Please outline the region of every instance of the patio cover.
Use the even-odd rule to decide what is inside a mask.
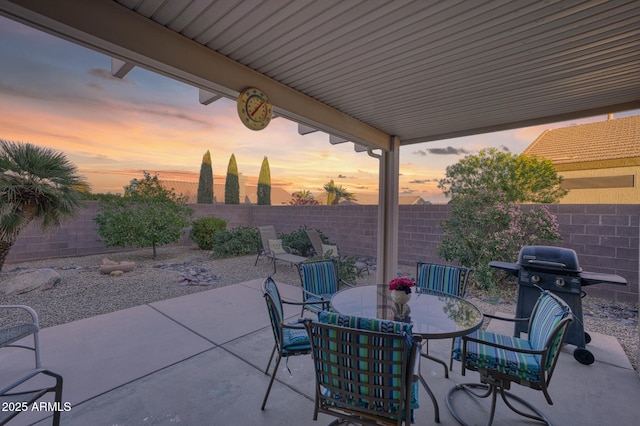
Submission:
[[[352,141],[380,158],[380,199],[378,236],[379,282],[385,282],[395,275],[397,256],[399,146],[640,108],[640,10],[637,0],[546,1],[540,2],[493,0],[478,2],[447,0],[438,1],[332,0],[314,1],[292,0],[0,0],[0,14],[114,57],[112,73],[121,78],[132,66],[139,66],[201,88],[201,100],[223,97],[234,99],[245,87],[260,87],[273,102],[275,114],[328,133],[336,140]],[[375,154],[370,149],[380,149],[382,154]]]

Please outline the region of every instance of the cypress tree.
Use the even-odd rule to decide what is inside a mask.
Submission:
[[[271,205],[271,184],[270,169],[267,157],[265,156],[262,163],[261,167],[258,181],[257,194],[257,205]]]
[[[225,204],[239,204],[239,192],[240,194],[239,185],[239,175],[235,156],[233,153],[229,161],[226,178],[225,187]]]
[[[200,172],[197,196],[197,204],[213,204],[213,179],[211,158],[209,149],[203,156]]]

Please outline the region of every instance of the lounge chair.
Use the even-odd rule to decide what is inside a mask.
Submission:
[[[257,265],[258,260],[263,256],[272,259],[274,272],[276,271],[276,260],[278,260],[289,263],[291,265],[296,265],[308,259],[304,257],[292,254],[290,248],[282,245],[282,240],[277,237],[275,229],[271,224],[266,226],[258,227],[259,232],[261,237],[262,247],[258,253],[254,266]]]

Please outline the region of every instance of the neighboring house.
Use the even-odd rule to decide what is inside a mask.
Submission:
[[[544,131],[522,154],[532,154],[552,161],[559,175],[564,178],[563,187],[569,190],[568,195],[561,200],[561,204],[640,204],[640,190],[638,186],[638,179],[640,175],[640,115],[615,119],[609,116],[609,120]]]
[[[187,198],[187,203],[197,203],[197,198],[198,182],[175,181],[163,180],[160,183],[166,188],[172,189],[177,194],[181,194]],[[246,184],[247,176],[239,175],[240,189],[240,203],[257,204],[257,185]],[[288,204],[291,199],[291,194],[279,187],[272,186],[271,191],[271,205],[277,205]],[[217,203],[224,203],[225,184],[224,179],[214,178],[214,198]]]

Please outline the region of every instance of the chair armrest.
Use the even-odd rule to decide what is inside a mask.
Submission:
[[[48,370],[41,368],[36,369],[32,370],[24,376],[20,378],[11,384],[1,389],[0,390],[0,396],[5,394],[9,391],[17,387],[40,373],[48,375],[57,379],[63,379],[59,375]]]
[[[512,322],[527,322],[531,319],[529,317],[525,318],[512,318],[502,317],[484,313],[484,317],[487,318],[495,319],[503,321]]]
[[[535,350],[518,348],[510,346],[503,345],[496,343],[474,338],[468,335],[462,337],[464,345],[466,341],[471,341],[488,346],[510,351],[511,352],[537,355],[541,355],[547,352],[546,347],[541,350]]]
[[[326,300],[321,297],[309,292],[305,293],[311,294],[322,299],[321,301],[314,301],[302,302],[294,301],[282,298],[281,300],[283,304],[302,306],[309,305],[316,305],[320,304],[327,307],[328,309],[330,301]]]
[[[0,305],[0,309],[16,309],[23,310],[29,313],[32,318],[33,323],[39,328],[39,323],[38,316],[35,310],[28,306],[24,305]]]

